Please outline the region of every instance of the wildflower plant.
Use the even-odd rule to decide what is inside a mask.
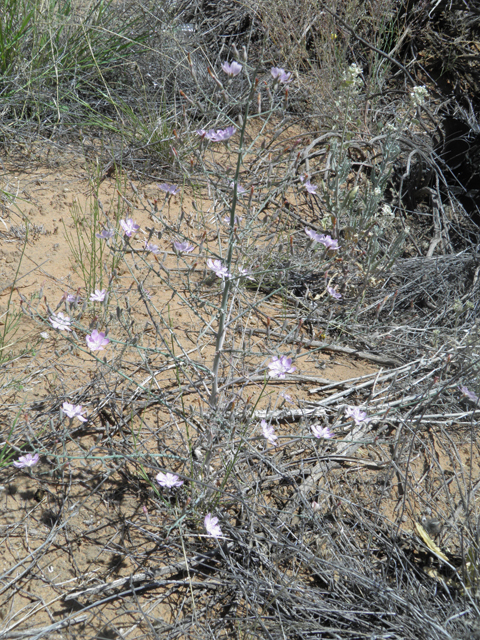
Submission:
[[[230,63],[226,62],[222,63],[222,70],[228,75],[232,77],[237,76],[242,70],[242,65],[236,62],[237,61],[233,61]]]
[[[82,406],[78,405],[74,405],[65,401],[62,405],[62,410],[64,414],[72,420],[76,418],[81,422],[87,422],[87,418],[84,415],[85,411]]]
[[[52,314],[49,318],[50,323],[54,329],[58,329],[60,331],[64,331],[71,332],[71,318],[60,311],[56,314]]]
[[[85,289],[89,292],[104,288],[106,282],[117,268],[122,259],[122,254],[119,250],[122,245],[121,236],[123,229],[119,221],[123,219],[124,225],[129,216],[124,217],[126,210],[126,204],[120,196],[113,198],[109,205],[110,209],[114,212],[110,220],[106,215],[104,206],[99,195],[99,190],[102,177],[95,172],[93,176],[94,193],[83,208],[78,200],[74,198],[70,211],[73,225],[67,225],[64,218],[63,222],[65,237],[70,250],[73,271],[81,276]],[[133,234],[133,229],[128,224],[127,229]],[[124,187],[119,181],[117,185],[119,189]]]
[[[274,447],[277,445],[277,441],[278,437],[275,433],[274,427],[266,422],[267,421],[263,420],[261,422],[262,431],[263,435],[268,442]]]
[[[311,429],[314,436],[319,439],[329,439],[333,438],[333,434],[329,428],[330,427],[324,427],[320,425],[311,425]]]
[[[352,418],[356,426],[370,422],[371,418],[368,417],[367,412],[360,409],[360,407],[355,406],[348,406],[345,411],[345,417]]]
[[[275,356],[268,364],[268,373],[269,377],[274,378],[284,379],[287,374],[291,374],[296,371],[296,367],[292,365],[292,359],[285,356]]]
[[[106,337],[104,332],[100,332],[95,329],[92,333],[86,336],[86,340],[87,346],[91,351],[99,351],[104,350],[107,345],[109,344],[110,340]]]
[[[223,534],[217,517],[211,515],[209,512],[204,519],[204,525],[207,532],[208,536],[215,538],[220,538]]]
[[[37,453],[33,454],[29,453],[27,455],[21,456],[11,464],[19,469],[26,468],[31,468],[36,465],[39,461],[39,454]]]
[[[359,532],[373,531],[382,517],[383,481],[371,507],[377,484],[370,482],[370,475],[356,472],[364,464],[374,469],[389,470],[389,447],[367,435],[377,423],[358,405],[345,407],[345,397],[361,404],[365,388],[370,389],[369,412],[386,416],[390,411],[388,385],[411,380],[410,369],[368,371],[346,384],[321,377],[311,367],[324,368],[323,351],[340,349],[335,343],[348,326],[342,314],[354,296],[361,297],[362,288],[350,285],[350,273],[363,269],[366,284],[388,262],[387,236],[379,223],[379,213],[396,222],[398,207],[383,202],[393,162],[399,156],[398,132],[411,126],[397,117],[395,130],[385,127],[372,144],[369,173],[357,170],[365,125],[360,107],[370,79],[356,63],[340,74],[336,98],[340,117],[311,149],[306,135],[287,130],[289,98],[296,90],[297,73],[289,68],[252,65],[233,50],[234,62],[218,61],[209,75],[209,90],[197,101],[198,95],[180,94],[183,123],[168,134],[169,162],[162,177],[167,182],[120,188],[116,206],[104,209],[97,192],[93,229],[77,216],[72,227],[78,257],[84,259],[82,297],[64,298],[66,313],[57,310],[42,316],[51,329],[44,339],[55,341],[55,361],[63,348],[80,378],[87,374],[87,385],[66,393],[92,408],[89,415],[82,405],[56,402],[47,422],[43,405],[36,424],[41,424],[40,435],[25,421],[29,449],[42,453],[50,466],[50,477],[67,492],[68,483],[63,480],[78,461],[73,451],[78,442],[82,467],[100,479],[103,505],[118,497],[117,479],[109,477],[121,474],[121,487],[135,496],[120,535],[115,530],[103,547],[121,553],[123,531],[132,533],[131,541],[145,538],[172,555],[172,572],[220,571],[212,584],[215,592],[228,580],[238,586],[238,576],[256,586],[250,612],[300,609],[300,621],[308,598],[296,596],[303,571],[321,575],[327,565],[333,567],[325,583],[344,588],[359,575],[363,581],[362,557],[358,553]],[[461,371],[450,395],[462,401],[462,416],[476,409],[477,395],[468,387],[473,372]],[[429,383],[424,400],[430,401],[446,377],[441,356],[418,375]],[[304,382],[322,385],[320,398],[296,396],[295,400],[284,391]],[[368,498],[364,508],[348,479],[369,475]],[[308,628],[318,628],[325,589],[312,604]],[[352,612],[330,606],[336,628],[348,628]],[[230,539],[206,553],[207,538],[223,539],[222,526],[236,527]],[[292,578],[273,609],[268,585],[284,584],[287,573]],[[188,612],[189,598],[183,598],[182,612],[201,614],[205,589]],[[424,92],[415,90],[407,112],[421,113]],[[33,466],[40,453],[15,460],[19,469]],[[424,411],[412,414],[417,435],[423,419],[436,419]],[[126,590],[149,572],[119,578]],[[337,430],[331,426],[341,413],[354,424]],[[145,559],[145,546],[128,553],[139,566]],[[263,616],[253,635],[264,632],[271,616]],[[196,594],[195,584],[171,584]],[[93,589],[108,590],[111,568],[104,582]],[[282,447],[273,425],[282,424]],[[356,348],[354,355],[382,358]],[[355,524],[373,514],[367,528]],[[83,431],[92,439],[84,449]],[[396,455],[396,464],[410,456]],[[90,256],[77,247],[89,247]]]
[[[180,479],[177,475],[167,472],[168,473],[159,472],[155,477],[157,482],[161,487],[170,489],[175,488],[181,487],[183,485],[184,481]]]
[[[409,230],[395,224],[395,210],[385,200],[387,188],[391,181],[395,165],[402,152],[402,142],[411,135],[416,125],[414,115],[421,115],[421,109],[428,95],[425,87],[413,87],[410,103],[404,113],[377,126],[378,134],[375,139],[376,157],[367,176],[355,167],[353,160],[354,149],[363,145],[356,132],[362,128],[360,106],[363,102],[367,79],[360,65],[354,62],[344,69],[342,80],[336,99],[339,118],[336,128],[324,136],[329,142],[329,155],[328,168],[322,175],[316,195],[325,204],[325,212],[319,226],[332,230],[322,241],[329,251],[337,251],[342,247],[343,259],[353,264],[362,255],[359,277],[363,280],[358,299],[358,309],[368,288],[375,285],[379,274],[385,271],[401,253]],[[306,234],[316,243],[321,242],[320,234],[312,229],[306,230]],[[306,168],[310,181],[315,178],[307,162]],[[348,230],[344,238],[339,237],[341,230]]]

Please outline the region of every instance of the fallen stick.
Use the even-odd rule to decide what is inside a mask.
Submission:
[[[192,570],[218,555],[218,550],[197,556],[188,561],[180,561],[157,569],[153,569],[130,576],[101,584],[68,594],[62,600],[67,601],[77,599],[82,596],[95,595],[106,591],[124,586],[126,584],[131,584],[148,581],[153,581],[158,577],[174,575],[183,571]],[[231,547],[233,543],[227,543],[226,550]]]
[[[273,332],[261,329],[245,329],[243,333],[254,335],[258,334],[263,335],[267,335],[272,338],[276,338],[282,340],[286,343],[301,343],[306,347],[313,347],[319,349],[355,356],[367,360],[380,364],[397,367],[402,366],[403,363],[396,359],[377,355],[347,347],[340,346],[325,342],[300,338],[292,338],[283,336]]]

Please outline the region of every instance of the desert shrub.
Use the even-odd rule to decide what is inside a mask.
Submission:
[[[321,69],[311,69],[306,12],[295,11],[284,43],[279,29],[290,14],[282,4],[267,22],[267,2],[254,9],[270,30],[279,58],[235,46],[231,50],[193,51],[197,34],[173,25],[162,51],[177,52],[178,75],[154,66],[155,56],[147,53],[137,67],[160,94],[163,81],[171,87],[161,109],[124,100],[107,101],[119,118],[114,127],[120,156],[113,155],[108,174],[117,178],[111,203],[101,203],[98,188],[107,175],[101,162],[93,172],[91,198],[84,209],[73,205],[66,235],[77,274],[84,280],[80,292],[64,296],[56,307],[45,296],[21,297],[24,313],[55,337],[47,365],[56,373],[40,400],[25,411],[12,389],[30,382],[31,371],[14,383],[4,368],[3,397],[13,397],[1,415],[10,426],[0,456],[7,483],[19,472],[11,465],[32,470],[29,480],[44,487],[42,515],[28,513],[42,542],[29,553],[25,569],[6,567],[1,577],[6,601],[30,580],[48,581],[40,560],[64,538],[75,563],[81,543],[93,545],[98,556],[109,553],[109,563],[88,573],[74,564],[74,579],[53,585],[68,608],[61,619],[35,631],[39,637],[59,630],[75,637],[75,625],[84,623],[90,635],[139,637],[392,638],[466,638],[475,633],[478,608],[478,514],[476,470],[478,401],[478,257],[470,248],[454,255],[440,201],[430,198],[432,222],[422,238],[410,218],[403,187],[418,157],[433,164],[428,91],[420,84],[402,88],[394,100],[374,93],[384,87],[388,59],[369,48],[375,64],[362,68],[352,43],[342,49],[324,20],[336,66],[327,101],[298,118],[300,100],[310,99],[322,80]],[[167,182],[158,183],[153,199],[120,172],[133,139],[117,124],[129,122],[141,148],[148,145],[171,160]],[[301,373],[307,361],[318,367],[326,351],[333,357],[358,357],[378,366],[373,372],[340,381]],[[375,32],[378,46],[395,40],[396,24],[376,33],[372,16],[351,3],[344,10],[363,39]],[[74,387],[62,363],[88,369],[88,380]],[[109,94],[115,84],[106,69],[96,78]],[[428,184],[412,186],[414,204]],[[178,217],[171,215],[173,197],[181,203]],[[81,510],[86,506],[95,513],[87,523]]]

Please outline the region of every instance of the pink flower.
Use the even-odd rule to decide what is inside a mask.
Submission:
[[[222,66],[222,70],[228,75],[233,77],[239,74],[243,68],[241,64],[240,64],[235,61],[231,62],[233,63],[224,62],[221,66]]]
[[[337,240],[333,240],[330,235],[326,235],[320,234],[309,228],[305,228],[305,232],[310,238],[316,242],[324,244],[329,250],[338,250],[339,246]]]
[[[318,243],[322,243],[325,237],[323,234],[320,234],[315,231],[314,230],[309,228],[305,228],[305,232],[313,241]]]
[[[65,301],[72,304],[75,304],[80,301],[80,296],[74,295],[76,294],[71,294],[65,293],[64,296]]]
[[[268,375],[274,378],[284,379],[287,373],[295,373],[296,367],[292,366],[292,359],[285,356],[280,357],[275,356],[268,365],[269,370]]]
[[[235,132],[235,126],[230,126],[223,130],[218,130],[216,131],[212,129],[207,131],[202,129],[196,131],[199,135],[214,142],[218,142],[225,141],[232,137]]]
[[[320,425],[311,425],[311,429],[313,434],[316,438],[320,438],[327,439],[334,437],[332,433],[328,427],[323,427]]]
[[[250,273],[247,269],[243,268],[240,268],[239,270],[239,274],[240,276],[252,281],[254,281],[254,279],[250,274]]]
[[[284,68],[272,67],[271,70],[271,74],[274,79],[274,80],[278,80],[280,83],[285,84],[289,83],[291,80],[291,73],[287,73]]]
[[[323,237],[323,239],[319,241],[326,246],[325,247],[329,250],[334,251],[339,249],[338,241],[331,238],[331,236],[327,235]]]
[[[105,289],[100,290],[96,289],[95,292],[90,295],[90,301],[94,301],[103,302],[105,299],[107,290]]]
[[[39,460],[39,454],[37,453],[33,454],[29,453],[24,456],[20,456],[18,460],[13,462],[13,466],[20,469],[23,468],[28,467],[30,468],[37,464]]]
[[[307,180],[305,183],[305,187],[307,191],[311,194],[315,194],[318,188],[318,187],[311,184],[310,180]]]
[[[231,277],[231,275],[228,271],[227,267],[224,266],[220,260],[207,259],[207,264],[208,268],[214,271],[218,277],[223,279]]]
[[[321,507],[319,503],[315,501],[312,501],[311,505],[314,512],[315,513],[320,511]]]
[[[234,220],[234,224],[238,226],[240,225],[243,219],[243,218],[239,216],[235,216]],[[230,215],[228,215],[223,218],[223,222],[227,224],[230,224]]]
[[[218,142],[225,141],[231,138],[235,133],[235,128],[234,126],[230,126],[223,130],[218,130],[212,135],[210,139],[215,142]],[[207,136],[208,138],[208,133]]]
[[[170,195],[175,195],[178,193],[179,189],[176,185],[173,185],[164,183],[164,184],[157,185],[159,189]]]
[[[293,400],[291,396],[285,392],[280,392],[280,397],[281,397],[287,402],[291,404],[293,404]]]
[[[359,407],[353,406],[348,406],[345,411],[345,417],[351,417],[354,421],[357,426],[363,423],[367,424],[372,419],[368,417],[366,412],[361,410]]]
[[[69,316],[65,315],[61,312],[58,312],[58,314],[54,314],[50,316],[49,320],[53,327],[62,331],[71,331],[71,320]]]
[[[262,431],[265,438],[275,447],[276,445],[276,441],[278,437],[276,435],[273,426],[268,424],[265,420],[262,420],[261,423]]]
[[[104,350],[105,346],[111,341],[105,337],[105,332],[99,332],[95,328],[91,334],[86,336],[86,340],[88,348],[92,351],[97,351]]]
[[[461,385],[460,390],[465,397],[474,402],[478,402],[479,398],[478,397],[474,392],[469,390],[466,386],[462,386]]]
[[[222,532],[220,527],[218,524],[218,517],[212,517],[211,513],[208,513],[205,517],[204,521],[204,525],[206,529],[209,536],[211,537],[218,538],[222,536]]]
[[[158,246],[152,243],[145,241],[145,250],[149,252],[151,252],[156,255],[158,254],[160,250],[159,250]]]
[[[327,291],[330,296],[336,299],[341,299],[342,297],[342,295],[333,288],[331,286],[327,286]]]
[[[180,479],[177,475],[170,473],[164,473],[160,472],[156,475],[156,479],[159,485],[163,487],[170,488],[179,487],[183,485],[184,481]]]
[[[242,195],[246,193],[247,191],[243,186],[238,183],[237,184],[237,195]],[[234,189],[235,185],[235,181],[231,181],[229,187],[230,185],[230,188]]]
[[[188,241],[174,241],[173,244],[175,250],[180,253],[189,253],[193,251],[195,246],[191,245]]]
[[[71,419],[78,418],[82,422],[87,422],[87,419],[83,415],[85,412],[81,405],[75,405],[65,402],[62,405],[62,411]]]
[[[97,233],[95,234],[97,238],[108,240],[113,237],[115,233],[114,229],[109,228],[105,228],[101,231],[103,232]]]
[[[129,237],[131,237],[134,233],[140,229],[140,226],[134,222],[134,220],[130,218],[123,220],[120,221],[120,224],[125,234]]]

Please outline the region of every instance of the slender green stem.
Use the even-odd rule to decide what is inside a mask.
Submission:
[[[216,336],[215,355],[212,370],[213,377],[212,388],[209,400],[210,405],[215,409],[218,398],[218,374],[222,350],[226,335],[227,327],[227,309],[230,292],[232,284],[231,280],[227,277],[224,282],[222,299],[219,312],[218,329]],[[230,271],[235,241],[235,218],[237,199],[238,181],[242,162],[244,137],[247,123],[250,103],[253,97],[256,85],[255,81],[256,71],[255,71],[252,82],[250,91],[247,98],[244,112],[240,138],[233,192],[232,205],[230,211],[229,240],[226,267]]]

